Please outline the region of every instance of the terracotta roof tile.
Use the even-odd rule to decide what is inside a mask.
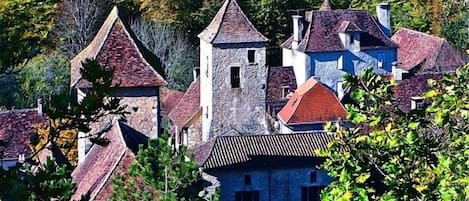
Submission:
[[[182,128],[199,112],[200,108],[200,78],[196,79],[198,80],[193,81],[184,95],[179,102],[168,115],[171,120],[179,127]]]
[[[297,89],[296,78],[293,69],[294,68],[290,66],[286,67],[280,66],[282,67],[269,67],[267,86],[267,96],[266,101],[270,115],[271,114],[274,118],[278,112],[287,103],[288,99],[282,95],[288,95],[283,93],[285,92],[282,90],[293,92]]]
[[[399,103],[398,108],[405,112],[409,112],[411,108],[411,97],[417,97],[422,96],[426,91],[430,90],[430,86],[428,84],[427,80],[430,79],[439,80],[442,78],[442,74],[432,74],[427,73],[423,74],[418,74],[414,75],[407,79],[405,79],[398,85],[393,89],[394,95],[395,98],[399,99]]]
[[[398,61],[404,70],[410,70],[420,65],[421,65],[421,70],[432,70],[432,68],[439,68],[440,71],[454,71],[456,68],[465,64],[467,60],[461,52],[459,52],[454,48],[443,38],[441,38],[405,28],[401,28],[391,38],[399,45],[398,52]]]
[[[213,44],[237,43],[260,42],[266,42],[269,40],[264,36],[256,29],[243,12],[236,1],[237,0],[226,0],[212,21],[198,36],[201,39]]]
[[[37,130],[35,126],[39,124],[44,123],[46,119],[45,117],[39,116],[36,109],[22,109],[20,110],[16,110],[0,111],[0,152],[4,151],[3,152],[3,158],[18,158],[19,154],[24,154],[26,157],[30,157],[32,153],[30,146],[30,138],[32,135],[37,134]]]
[[[156,56],[149,54],[134,36],[119,15],[118,7],[114,7],[92,42],[81,52],[76,57],[71,60],[71,85],[80,88],[84,88],[89,87],[89,83],[84,80],[79,80],[81,76],[80,74],[81,62],[88,58],[97,60],[103,66],[114,68],[113,85],[118,85],[121,87],[150,87],[166,85],[166,82],[163,78],[154,68],[150,63],[158,63]],[[153,65],[157,68],[156,64]]]
[[[319,158],[314,151],[318,149],[326,149],[328,143],[334,139],[334,135],[327,133],[304,133],[300,134],[261,135],[241,136],[225,136],[219,137],[212,141],[207,142],[206,144],[195,147],[194,153],[198,163],[205,169],[237,167],[241,166],[246,167],[259,167],[277,165],[282,165],[296,163],[307,163],[312,165],[311,162]]]
[[[303,38],[299,45],[299,50],[303,52],[313,52],[336,51],[345,51],[339,36],[340,29],[343,22],[347,21],[354,25],[349,29],[354,30],[361,30],[360,41],[360,45],[362,50],[370,49],[393,48],[398,46],[386,36],[380,28],[376,20],[368,11],[346,10],[331,10],[329,11],[310,11],[306,12],[306,20],[309,25]],[[293,40],[292,36],[282,44],[283,48],[291,49],[291,44]]]
[[[160,87],[161,105],[161,113],[164,115],[168,115],[171,111],[179,102],[184,95],[184,92],[179,91],[166,88],[167,87],[162,87],[161,89]]]
[[[78,200],[83,195],[89,192],[92,200],[108,200],[112,192],[112,176],[118,171],[126,170],[125,167],[129,167],[134,160],[138,144],[146,144],[147,137],[135,130],[131,128],[124,123],[115,121],[110,129],[105,136],[111,142],[106,146],[95,145],[91,148],[84,161],[76,167],[72,174],[73,181],[77,186],[77,190],[71,199]]]
[[[345,109],[333,92],[325,86],[313,78],[311,78],[297,89],[286,104],[278,114],[279,119],[284,123],[288,125],[295,124],[299,124],[320,123],[328,121],[333,121],[346,118],[347,113]]]

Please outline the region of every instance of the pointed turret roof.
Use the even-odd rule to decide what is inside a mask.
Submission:
[[[332,10],[329,0],[324,0],[320,8],[319,7],[319,11],[330,11]]]
[[[113,68],[114,72],[112,83],[114,86],[125,87],[156,87],[168,84],[163,78],[154,68],[160,67],[159,61],[157,57],[153,55],[138,41],[120,15],[118,8],[114,7],[110,13],[102,26],[94,38],[87,47],[71,60],[71,86],[78,88],[85,88],[89,87],[89,83],[81,78],[80,70],[82,62],[86,59],[95,59],[103,66]],[[160,73],[163,70],[159,69]]]
[[[198,36],[201,39],[207,42],[214,44],[239,43],[266,42],[269,40],[264,36],[256,29],[243,12],[236,1],[237,0],[226,0],[212,21]]]

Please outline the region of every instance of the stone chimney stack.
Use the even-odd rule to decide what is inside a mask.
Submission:
[[[37,110],[38,116],[43,116],[43,106],[42,99],[37,99]]]
[[[302,39],[302,34],[303,28],[302,21],[301,23],[302,16],[298,15],[294,15],[292,16],[293,22],[293,36],[292,49],[296,49],[298,48],[298,44],[300,43]]]
[[[386,3],[379,3],[376,8],[377,18],[380,25],[380,27],[385,34],[389,37],[391,37],[391,7],[389,3],[385,2]]]

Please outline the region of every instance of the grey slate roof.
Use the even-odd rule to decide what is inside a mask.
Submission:
[[[368,11],[350,10],[316,10],[312,11],[307,11],[305,19],[306,21],[305,27],[307,27],[303,38],[299,44],[298,50],[302,52],[317,52],[340,51],[344,51],[346,50],[339,37],[339,33],[345,31],[360,32],[360,45],[362,50],[375,49],[380,49],[397,48],[397,45],[388,37],[384,33],[380,28],[376,20]],[[284,48],[291,49],[291,45],[293,40],[293,35],[281,45]]]
[[[242,43],[265,42],[269,40],[264,36],[256,29],[243,12],[236,1],[237,0],[226,0],[212,21],[198,36],[201,39],[207,42],[214,44]]]
[[[246,136],[222,136],[195,147],[193,151],[197,162],[205,169],[212,169],[232,167],[258,167],[275,165],[282,163],[286,165],[298,162],[310,162],[320,158],[315,154],[315,150],[327,148],[327,144],[334,139],[334,135],[327,133],[303,133],[299,134],[260,135]]]

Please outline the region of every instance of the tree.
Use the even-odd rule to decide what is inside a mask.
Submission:
[[[395,83],[374,74],[371,69],[366,70],[359,76],[345,76],[346,84],[351,90],[351,97],[356,101],[356,105],[347,105],[348,113],[348,119],[358,126],[352,129],[344,128],[337,128],[333,129],[337,134],[337,138],[329,145],[330,149],[318,152],[327,159],[323,166],[335,180],[322,193],[322,200],[464,200],[469,198],[468,166],[469,156],[469,142],[467,136],[469,129],[469,98],[468,93],[469,65],[462,67],[454,74],[448,74],[440,81],[430,81],[432,89],[423,96],[433,102],[430,106],[421,108],[405,113],[398,109],[399,100],[394,98],[392,91]]]
[[[56,53],[51,53],[47,55],[40,54],[32,58],[30,62],[20,69],[16,78],[20,84],[19,89],[15,98],[15,106],[22,108],[29,107],[34,107],[37,103],[37,99],[47,100],[52,94],[59,94],[68,92],[69,88],[70,72],[70,65],[68,60],[61,55]]]
[[[143,19],[133,19],[130,24],[133,31],[139,40],[155,55],[159,58],[164,68],[168,83],[170,88],[184,91],[190,84],[193,81],[192,70],[195,66],[198,66],[198,51],[196,47],[189,42],[187,37],[182,32],[170,25],[160,24]]]
[[[114,179],[114,190],[112,200],[153,200],[156,198],[163,201],[192,200],[202,200],[197,194],[203,189],[199,182],[201,181],[201,174],[193,157],[188,155],[186,147],[181,147],[178,152],[170,144],[167,133],[156,139],[151,139],[148,143],[147,147],[140,146],[136,159],[129,171],[130,178],[126,179],[121,174]]]
[[[47,158],[44,164],[39,165],[34,168],[30,165],[19,167],[6,171],[0,168],[0,190],[0,200],[11,201],[21,200],[42,201],[56,200],[65,201],[70,199],[76,187],[72,182],[71,171],[65,166],[58,166],[51,158]]]
[[[40,0],[36,1],[30,0],[21,1],[17,0],[2,0],[0,3],[0,46],[2,47],[2,51],[0,51],[0,75],[11,70],[14,67],[35,55],[37,53],[40,46],[44,45],[49,33],[52,29],[54,24],[57,8],[58,0]]]

